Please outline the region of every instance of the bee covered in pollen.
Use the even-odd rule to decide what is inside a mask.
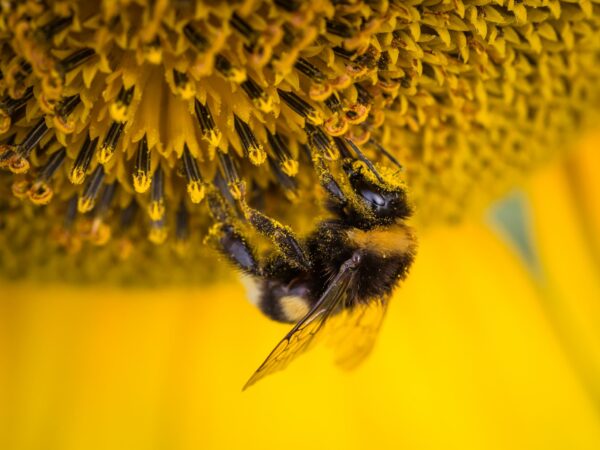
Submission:
[[[325,208],[330,214],[303,238],[297,238],[292,230],[248,205],[242,195],[237,203],[240,214],[259,234],[266,236],[275,248],[262,257],[244,234],[232,204],[215,188],[208,197],[210,210],[216,223],[208,237],[226,258],[243,272],[249,298],[266,316],[277,321],[296,324],[277,345],[248,381],[244,389],[271,373],[284,369],[291,360],[311,347],[321,335],[332,338],[336,353],[336,362],[343,367],[353,368],[370,353],[382,322],[393,290],[406,276],[416,254],[416,240],[412,229],[405,223],[412,213],[404,187],[386,172],[375,167],[350,139],[336,138],[335,143],[344,159],[336,165],[313,153],[312,159],[322,188],[326,194]]]

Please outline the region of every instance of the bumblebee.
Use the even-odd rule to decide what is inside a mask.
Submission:
[[[209,205],[216,224],[210,234],[218,250],[232,263],[243,272],[249,298],[265,315],[277,321],[295,324],[291,330],[277,345],[244,386],[244,390],[267,375],[286,367],[291,360],[308,349],[322,336],[331,337],[336,351],[336,363],[347,368],[353,368],[369,354],[383,320],[392,291],[406,276],[415,256],[416,240],[412,229],[405,223],[412,213],[404,187],[388,176],[384,178],[370,161],[348,140],[339,140],[345,156],[335,177],[325,158],[312,157],[322,189],[326,192],[325,208],[330,216],[318,223],[312,232],[302,239],[297,238],[292,230],[248,205],[243,199],[237,203],[243,219],[273,243],[274,249],[262,258],[236,222],[221,193],[209,195]],[[351,157],[347,147],[353,148],[359,157]]]

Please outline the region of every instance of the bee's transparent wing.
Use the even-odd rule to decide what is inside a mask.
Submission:
[[[293,328],[279,343],[247,382],[243,389],[247,388],[269,374],[282,370],[296,357],[310,348],[316,341],[325,324],[333,313],[338,311],[347,301],[349,285],[351,286],[355,271],[345,263],[312,309]]]
[[[328,336],[329,342],[334,348],[336,364],[345,369],[352,369],[359,365],[370,353],[373,348],[386,313],[389,299],[373,299],[368,302],[356,305],[350,309],[345,307],[343,312],[331,319],[331,323],[328,327]]]

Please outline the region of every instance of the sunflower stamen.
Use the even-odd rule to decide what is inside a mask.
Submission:
[[[164,188],[164,173],[159,164],[155,171],[152,180],[152,184],[150,204],[149,203],[148,212],[150,217],[154,222],[159,221],[164,218],[166,207],[165,209]]]
[[[233,65],[225,56],[221,54],[217,54],[215,57],[214,67],[224,78],[230,81],[238,84],[246,80],[247,75],[245,70],[239,67]]]
[[[234,199],[237,200],[241,199],[242,193],[242,186],[243,182],[240,178],[237,168],[229,153],[224,153],[219,151],[217,153],[221,169],[228,189]]]
[[[329,160],[337,160],[339,157],[339,151],[329,136],[319,127],[307,124],[305,130],[307,134],[309,144],[313,150],[315,150]]]
[[[82,48],[72,53],[72,54],[61,60],[60,59],[59,65],[63,73],[65,74],[73,70],[86,62],[92,57],[96,54],[93,48]]]
[[[299,197],[297,192],[298,186],[294,178],[293,178],[284,172],[283,168],[277,160],[269,155],[268,162],[269,160],[269,165],[277,180],[284,193],[288,200],[293,201]]]
[[[193,98],[195,94],[195,89],[194,85],[189,78],[187,74],[173,69],[173,75],[176,93],[186,100]]]
[[[244,91],[257,108],[264,112],[270,112],[272,109],[272,98],[266,94],[266,93],[255,81],[248,77],[244,82],[241,83],[241,86]]]
[[[292,110],[302,117],[309,123],[313,125],[319,125],[323,123],[323,118],[320,112],[306,102],[296,94],[292,92],[288,92],[278,89],[279,95]]]
[[[326,81],[325,75],[314,65],[304,58],[299,58],[294,65],[297,70],[315,82],[322,83]]]
[[[68,27],[73,23],[73,17],[71,14],[70,16],[58,17],[52,20],[39,28],[39,32],[45,40],[48,40]]]
[[[154,244],[159,245],[165,242],[166,238],[167,238],[168,234],[166,226],[166,222],[164,218],[159,220],[155,220],[151,221],[149,234],[148,235],[148,239]]]
[[[196,204],[201,202],[205,195],[205,187],[197,162],[191,153],[186,143],[184,144],[183,159],[183,164],[187,182],[187,191],[192,202]]]
[[[151,184],[150,172],[151,164],[151,155],[148,147],[146,134],[145,134],[139,142],[137,154],[133,174],[133,185],[136,192],[143,193],[149,189]]]
[[[54,193],[48,184],[48,183],[56,172],[63,164],[66,156],[66,149],[63,147],[52,154],[46,163],[41,169],[28,194],[31,201],[35,204],[39,205],[48,204],[52,198]]]
[[[82,194],[78,199],[77,208],[80,213],[85,213],[91,211],[95,204],[100,188],[102,185],[105,175],[104,167],[99,163],[94,170]]]
[[[28,87],[24,94],[19,98],[13,98],[8,96],[0,102],[0,133],[4,133],[9,130],[11,125],[23,117],[25,112],[28,101],[33,98],[33,87]]]
[[[11,172],[18,174],[28,172],[30,165],[28,159],[32,151],[48,133],[49,129],[44,118],[41,118],[29,132],[22,142],[15,146],[15,151],[8,164]]]
[[[109,162],[113,156],[115,152],[120,138],[124,129],[125,123],[121,122],[112,122],[112,123],[100,148],[98,156],[98,160],[100,164],[105,164]]]
[[[302,2],[298,0],[275,0],[274,3],[279,7],[283,9],[288,12],[296,12],[300,7],[302,3]]]
[[[69,173],[69,178],[72,184],[81,184],[89,167],[97,145],[98,139],[97,137],[91,140],[88,134],[77,156]]]
[[[130,88],[126,89],[122,86],[115,102],[110,104],[109,110],[112,119],[117,122],[125,122],[127,118],[128,108],[133,98],[135,90],[135,86],[131,86]]]
[[[201,103],[197,98],[195,101],[195,110],[202,134],[202,138],[212,145],[217,146],[221,139],[222,135],[216,126],[209,108]]]
[[[206,52],[209,47],[209,43],[207,39],[203,36],[198,31],[192,24],[187,24],[183,29],[184,35],[196,50],[197,52],[202,53]]]
[[[181,201],[178,209],[176,213],[176,217],[175,234],[176,240],[181,244],[185,242],[189,239],[190,234],[189,225],[189,213],[185,205],[185,201]]]
[[[237,31],[249,42],[255,42],[258,37],[258,34],[254,28],[244,20],[236,13],[233,13],[229,21],[232,27]]]
[[[350,38],[355,36],[357,32],[355,28],[347,24],[337,20],[326,20],[326,29],[328,33],[337,36],[344,38]]]
[[[249,125],[234,115],[234,128],[240,139],[245,154],[254,165],[259,165],[265,162],[266,157],[266,153],[263,148],[263,147],[257,140]]]
[[[290,177],[294,177],[298,172],[299,165],[297,160],[293,159],[286,143],[278,133],[272,134],[267,131],[267,136],[268,142],[276,157],[279,165],[283,173]]]

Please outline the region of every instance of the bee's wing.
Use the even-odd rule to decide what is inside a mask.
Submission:
[[[352,369],[359,365],[370,353],[373,348],[387,310],[389,299],[380,298],[356,305],[350,309],[344,308],[343,312],[334,318],[328,328],[329,342],[334,348],[336,364],[345,369]]]
[[[344,264],[341,269],[312,309],[307,313],[279,343],[273,350],[244,386],[244,390],[264,377],[272,373],[283,369],[296,357],[310,348],[322,330],[329,317],[337,310],[346,303],[349,293],[347,289],[351,286],[355,271]]]

